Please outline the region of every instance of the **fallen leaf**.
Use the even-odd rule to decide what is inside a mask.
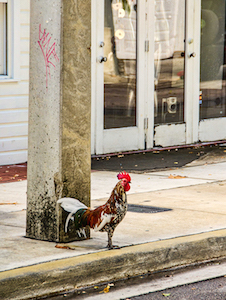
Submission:
[[[94,286],[94,289],[98,289],[99,287],[98,286]]]
[[[104,290],[99,292],[100,293],[108,293],[110,289],[110,285],[107,285],[106,289],[105,287]]]
[[[172,294],[168,293],[163,293],[162,295],[165,297],[168,297]]]
[[[17,205],[19,203],[15,202],[11,203],[7,202],[3,203],[0,203],[0,205]]]
[[[178,164],[177,160],[175,163],[174,161],[174,164]]]
[[[167,177],[170,179],[182,179],[187,177],[185,176],[177,175],[173,175],[171,174]]]
[[[196,288],[194,287],[192,288],[190,289],[192,290],[196,290]]]
[[[57,245],[59,244],[55,245],[55,248],[65,249],[74,250],[72,248],[66,245]]]
[[[14,177],[18,177],[19,175],[20,174],[15,174]]]

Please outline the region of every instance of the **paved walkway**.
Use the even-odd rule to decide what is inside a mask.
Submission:
[[[128,193],[128,203],[133,204],[166,208],[172,210],[156,213],[144,213],[128,212],[121,224],[117,227],[113,237],[113,243],[122,247],[166,240],[172,240],[179,237],[183,237],[206,233],[205,238],[208,238],[208,232],[213,237],[215,231],[226,229],[226,162],[220,160],[210,164],[193,165],[176,169],[139,174],[131,173],[132,182],[131,189]],[[40,241],[25,238],[26,216],[26,180],[0,184],[0,275],[7,271],[19,268],[56,260],[101,252],[112,253],[117,250],[107,251],[105,247],[107,243],[107,233],[91,233],[91,240],[67,243],[68,249],[56,248],[56,243]],[[92,185],[91,191],[92,207],[98,206],[105,202],[117,181],[116,172],[104,171],[96,171],[91,173]]]
[[[167,208],[173,210],[157,213],[142,213],[128,212],[125,218],[115,231],[113,242],[120,246],[126,246],[205,232],[226,228],[226,161],[214,164],[181,168],[180,169],[140,174],[131,173],[132,182],[131,189],[128,193],[128,203]],[[57,259],[75,256],[103,250],[107,243],[107,233],[97,233],[91,232],[92,239],[80,242],[73,242],[68,244],[73,250],[55,248],[56,243],[44,242],[25,238],[26,216],[26,181],[0,184],[0,271],[9,270],[15,268]],[[115,172],[98,171],[92,173],[92,184],[91,195],[93,207],[98,206],[105,202],[117,180]]]

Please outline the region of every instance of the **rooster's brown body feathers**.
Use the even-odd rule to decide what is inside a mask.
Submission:
[[[112,243],[112,237],[115,229],[117,225],[121,222],[125,215],[127,211],[127,198],[126,193],[129,189],[130,176],[126,172],[122,173],[124,177],[121,176],[121,180],[117,183],[110,196],[108,200],[104,205],[100,206],[93,210],[88,208],[77,199],[69,198],[63,198],[58,200],[58,202],[65,211],[69,212],[65,225],[65,232],[67,232],[69,223],[72,218],[73,221],[78,234],[81,236],[82,233],[85,237],[85,227],[88,226],[96,231],[107,232],[108,236],[108,243],[107,247],[111,249],[113,248]],[[127,177],[127,179],[124,178]]]

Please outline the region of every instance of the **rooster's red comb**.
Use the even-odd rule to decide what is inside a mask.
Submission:
[[[129,174],[124,171],[125,172],[120,172],[117,176],[119,180],[123,179],[123,178],[127,179],[128,182],[131,182],[131,178]]]

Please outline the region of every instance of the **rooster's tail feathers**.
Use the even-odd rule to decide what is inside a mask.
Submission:
[[[68,226],[70,219],[73,220],[74,220],[75,228],[77,230],[81,228],[86,226],[86,218],[83,218],[84,213],[88,210],[87,206],[82,203],[78,200],[73,198],[62,198],[57,201],[65,211],[69,212],[65,224],[65,232],[67,233]]]
[[[82,208],[87,208],[87,206],[82,203],[78,200],[73,198],[62,198],[58,200],[57,203],[61,204],[61,207],[66,211],[70,213],[73,211],[75,211]]]

